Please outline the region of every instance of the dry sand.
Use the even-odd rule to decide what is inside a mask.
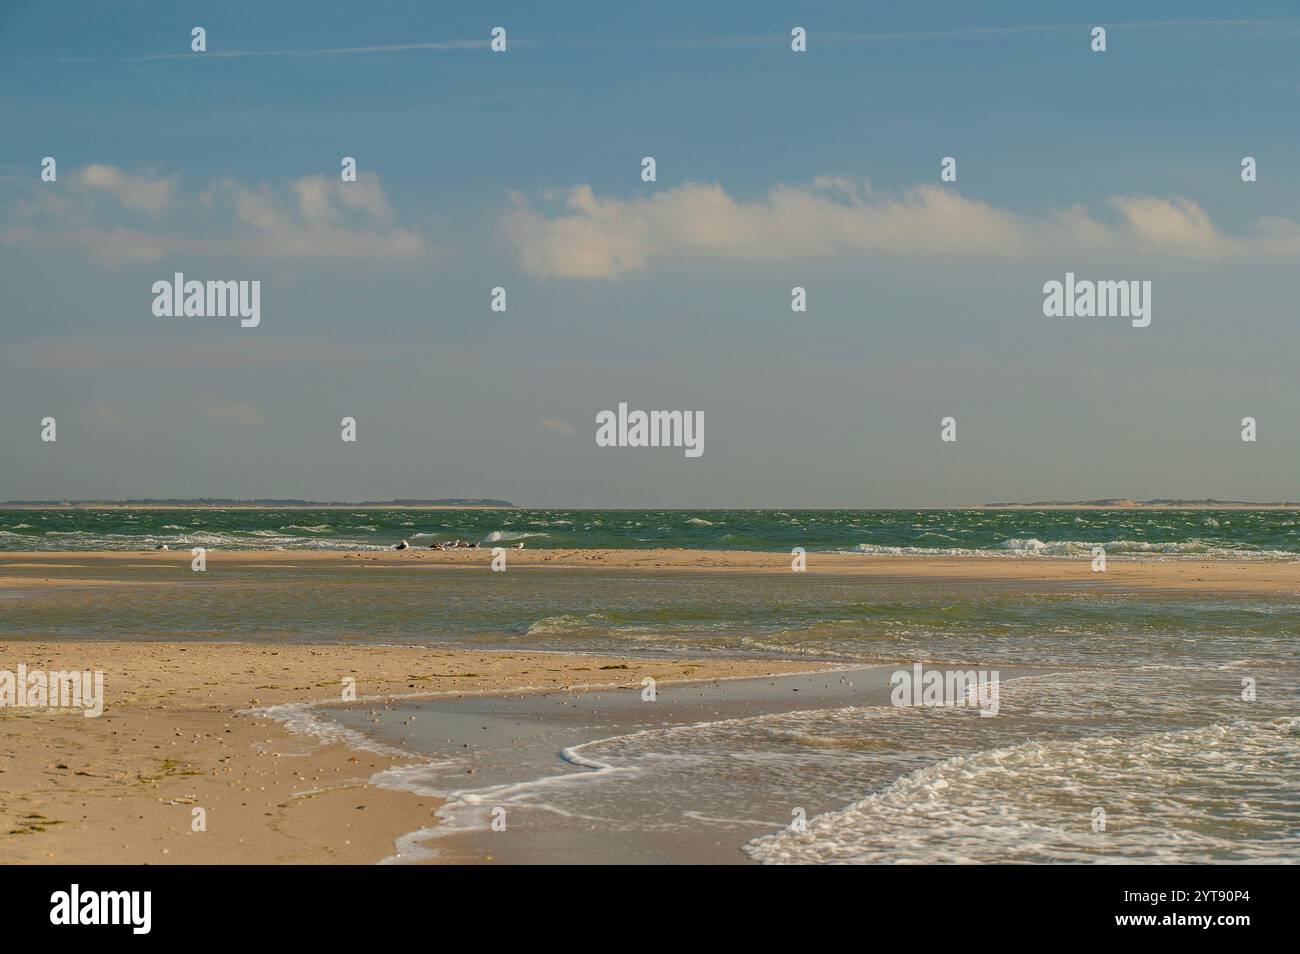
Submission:
[[[458,651],[413,648],[47,641],[0,641],[0,669],[104,671],[106,706],[98,719],[73,710],[0,708],[5,744],[0,751],[0,863],[373,863],[391,854],[396,836],[431,824],[437,800],[370,785],[372,774],[405,761],[292,733],[275,720],[246,711],[250,708],[290,702],[339,700],[344,676],[354,676],[359,698],[426,693],[635,685],[646,675],[664,681],[767,674],[811,668],[807,662],[646,660],[539,653]],[[206,832],[191,831],[195,806],[206,810]]]

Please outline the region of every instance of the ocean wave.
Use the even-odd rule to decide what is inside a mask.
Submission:
[[[953,547],[932,547],[881,545],[861,543],[851,550],[831,551],[838,553],[878,555],[962,556],[985,556],[1009,555],[993,550]]]
[[[601,625],[606,619],[602,614],[593,613],[585,616],[574,614],[563,614],[555,616],[546,617],[531,624],[526,633],[528,637],[560,634],[567,635],[572,634],[576,631],[590,628]]]
[[[1097,547],[1103,548],[1107,554],[1174,556],[1195,556],[1215,558],[1295,558],[1298,554],[1286,551],[1224,546],[1197,538],[1181,542],[1155,542],[1120,539],[1105,542],[1070,540],[1045,542],[1036,538],[1011,538],[1001,545],[1012,554],[1036,556],[1090,556]]]
[[[559,636],[578,639],[601,637],[609,637],[624,641],[638,641],[658,644],[672,641],[672,637],[662,624],[620,622],[605,613],[593,613],[583,614],[562,614],[543,618],[531,624],[525,634],[524,639],[540,637]],[[697,626],[693,632],[697,635],[704,635],[709,626]]]
[[[1108,556],[1197,557],[1208,559],[1263,560],[1298,559],[1300,552],[1275,549],[1252,548],[1243,546],[1225,546],[1198,539],[1181,542],[1157,542],[1126,540],[1103,542],[1074,540],[1048,541],[1030,537],[1006,539],[998,548],[934,547],[907,545],[897,546],[862,543],[850,550],[831,551],[837,553],[884,555],[1015,557],[1091,557],[1097,547],[1103,548]]]
[[[32,551],[111,551],[152,550],[164,544],[174,549],[201,547],[208,549],[254,550],[301,549],[322,550],[385,550],[389,545],[342,539],[333,539],[283,534],[276,531],[207,531],[129,534],[82,531],[55,531],[40,535],[15,534],[0,529],[0,550],[7,541],[21,541],[21,550]]]
[[[1288,821],[1300,788],[1295,775],[1271,770],[1267,766],[1293,764],[1300,753],[1300,718],[1239,722],[1127,737],[1104,736],[1070,741],[1029,742],[952,758],[908,774],[844,809],[813,817],[801,833],[789,829],[751,841],[744,850],[764,863],[1023,863],[1027,862],[1180,863],[1294,861],[1300,848],[1300,835]],[[1253,785],[1248,803],[1232,796],[1247,780]],[[1093,830],[1098,808],[1102,809],[1103,830]]]
[[[482,542],[491,543],[515,541],[532,538],[545,537],[550,535],[544,532],[508,531],[496,530],[491,532],[484,538]]]

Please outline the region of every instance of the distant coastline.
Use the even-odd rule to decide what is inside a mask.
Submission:
[[[1222,510],[1235,509],[1250,510],[1279,509],[1300,509],[1300,502],[1258,502],[1217,500],[1212,498],[1194,499],[1159,498],[1141,501],[1118,498],[1108,498],[1095,500],[1079,501],[1001,502],[983,504],[973,509],[999,509],[1003,510],[1026,509],[1044,510],[1055,509],[1103,510],[1126,509],[1182,510]]]
[[[141,498],[112,500],[0,500],[0,510],[250,510],[474,510],[519,509],[513,502],[488,498],[398,499],[383,501],[317,501],[297,499]],[[906,507],[845,507],[793,508],[805,512],[843,512],[1024,510],[1300,510],[1300,501],[1257,502],[1232,500],[1160,498],[1139,501],[1120,497],[1075,501],[995,502],[954,506]],[[665,512],[706,512],[717,508],[684,507],[655,508]],[[774,512],[783,508],[733,508],[738,512]],[[599,507],[603,511],[636,511],[641,508],[619,507]],[[531,509],[574,510],[568,507],[543,507]]]
[[[514,504],[503,500],[465,498],[429,499],[398,499],[386,501],[347,502],[343,501],[314,501],[294,499],[252,499],[244,500],[219,498],[165,499],[142,498],[122,500],[61,500],[53,501],[12,500],[0,502],[0,509],[79,510],[104,510],[121,509],[144,510],[200,510],[204,509],[225,510],[329,510],[333,509],[374,510],[514,509]]]

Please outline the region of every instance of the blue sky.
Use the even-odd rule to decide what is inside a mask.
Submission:
[[[1203,4],[762,4],[549,5],[81,3],[58,9],[17,1],[0,8],[0,282],[0,498],[167,496],[385,497],[492,496],[536,506],[907,506],[1106,496],[1293,498],[1300,455],[1294,276],[1300,248],[1300,144],[1294,130],[1300,15],[1292,4],[1253,3],[1247,20]],[[1153,325],[1043,318],[1041,285],[1066,273],[1153,282]],[[618,405],[702,410],[707,420],[705,454],[595,447],[594,414]],[[261,280],[263,323],[155,318],[150,287],[178,270],[193,278]],[[357,157],[360,182],[339,182],[340,157]],[[339,441],[341,416],[358,418],[358,444]],[[791,286],[808,287],[809,312],[790,312]],[[939,418],[958,418],[958,442],[939,442]],[[939,182],[941,157],[957,157],[958,182]],[[1240,418],[1258,418],[1259,442],[1240,441]],[[191,27],[206,27],[208,53],[189,52]],[[1107,27],[1107,53],[1089,50],[1091,26]],[[487,50],[491,27],[507,28],[507,52]],[[807,28],[808,53],[790,52],[789,30]],[[41,443],[39,420],[58,419],[58,442]],[[495,285],[508,288],[507,313],[487,308]],[[58,159],[58,182],[40,182],[42,157]],[[1239,162],[1257,158],[1260,181],[1242,183]],[[644,155],[657,158],[657,182],[639,179]]]

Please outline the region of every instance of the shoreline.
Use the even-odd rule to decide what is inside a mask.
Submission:
[[[809,552],[805,575],[844,575],[885,581],[955,582],[1059,588],[1246,592],[1293,595],[1300,591],[1300,559],[1212,560],[1189,556],[1111,555],[1104,572],[1093,572],[1089,557],[1027,556],[936,556],[827,553]],[[761,551],[662,549],[559,549],[506,550],[508,571],[556,571],[783,574],[792,572],[790,554]],[[471,550],[206,550],[207,574],[218,574],[223,563],[249,569],[349,568],[361,571],[459,572],[490,571],[491,547]],[[178,576],[152,578],[151,584],[176,583],[190,575],[190,550],[148,551],[0,551],[0,586],[118,585],[122,580],[92,576],[121,569],[175,571]]]
[[[1138,501],[1128,501],[1120,503],[1009,503],[911,507],[744,507],[740,508],[676,507],[657,507],[656,511],[680,513],[707,513],[721,510],[739,513],[768,513],[777,512],[826,513],[854,512],[871,513],[910,512],[1019,511],[1190,511],[1300,511],[1300,502],[1149,503]],[[338,503],[270,505],[266,504],[144,503],[140,504],[107,502],[51,503],[13,501],[0,503],[0,512],[11,510],[92,511],[138,510],[143,511],[239,510],[272,512],[288,510],[496,510],[535,512],[565,512],[589,510],[600,512],[641,512],[647,508],[624,507],[585,508],[581,507],[486,504],[415,504],[381,503],[358,504]]]
[[[858,662],[758,678],[747,677],[662,685],[652,706],[640,697],[637,685],[562,694],[494,695],[475,700],[405,700],[382,714],[379,724],[370,724],[358,705],[335,711],[335,717],[354,731],[365,730],[383,745],[412,745],[435,756],[429,765],[394,770],[378,780],[396,789],[446,797],[436,813],[439,824],[408,833],[386,863],[486,864],[661,863],[753,864],[743,847],[754,837],[779,832],[785,827],[780,807],[769,805],[742,819],[699,818],[702,806],[683,789],[673,786],[671,815],[722,824],[722,828],[653,825],[629,837],[645,813],[664,810],[664,794],[638,805],[635,786],[618,799],[618,808],[598,801],[606,785],[636,777],[652,785],[654,772],[643,763],[609,764],[597,753],[602,746],[666,732],[689,733],[737,722],[793,715],[806,711],[890,708],[893,674],[902,663]],[[1052,671],[1038,668],[999,667],[1001,684]],[[831,797],[806,803],[809,814],[840,811],[845,804]],[[457,730],[478,739],[476,753],[467,756],[456,746]],[[551,807],[551,798],[567,792],[573,797],[560,808]],[[493,816],[499,813],[508,826],[494,831]],[[471,779],[463,773],[470,759],[477,771]],[[496,832],[510,830],[510,839]]]
[[[1112,559],[1105,572],[1093,573],[1090,559],[885,556],[809,553],[806,573],[792,573],[787,553],[685,550],[510,550],[509,574],[492,573],[490,549],[451,551],[209,551],[205,573],[193,573],[189,551],[0,552],[0,615],[22,632],[0,640],[0,671],[100,671],[105,675],[103,716],[86,719],[80,711],[0,706],[0,721],[13,743],[0,752],[0,863],[343,863],[544,860],[569,851],[568,860],[735,861],[734,831],[772,832],[790,808],[774,798],[786,789],[779,773],[754,787],[767,801],[720,811],[699,807],[747,790],[704,776],[685,807],[714,827],[707,843],[672,825],[662,838],[616,820],[676,804],[685,790],[631,762],[585,792],[622,799],[584,809],[563,800],[601,748],[644,732],[715,726],[795,708],[881,704],[885,684],[862,669],[903,660],[984,671],[1176,660],[1201,651],[1170,634],[1151,647],[1114,645],[1126,630],[1100,616],[1099,643],[1019,652],[1024,643],[985,640],[978,618],[967,643],[871,640],[846,659],[815,638],[808,649],[747,635],[672,646],[644,625],[625,640],[599,630],[527,642],[537,621],[588,608],[591,593],[644,602],[639,620],[664,599],[829,601],[835,619],[873,615],[872,605],[920,599],[922,608],[974,600],[1012,609],[1048,597],[1047,630],[1075,605],[1173,601],[1173,611],[1211,614],[1199,636],[1214,639],[1218,598],[1234,613],[1258,594],[1281,598],[1250,613],[1293,612],[1300,581],[1297,562]],[[812,813],[842,811],[849,800],[815,774],[800,805]],[[1245,644],[1203,650],[1218,673],[1222,659],[1264,654],[1249,671],[1268,684],[1272,652]],[[508,845],[482,833],[482,809],[509,808],[513,836]],[[844,753],[893,745],[891,732],[864,733]],[[639,696],[646,675],[660,683],[660,705],[647,710]],[[586,760],[557,765],[556,751],[573,749]],[[500,614],[497,601],[517,601],[526,611]],[[194,811],[202,808],[206,831],[192,831]],[[799,673],[815,675],[780,699]],[[581,826],[609,821],[598,839]],[[355,680],[356,700],[343,698],[348,677]]]
[[[382,773],[419,764],[422,756],[357,744],[355,736],[295,732],[276,717],[273,708],[341,705],[341,677],[355,677],[358,702],[383,711],[399,700],[570,691],[634,683],[648,675],[667,685],[808,671],[819,666],[810,660],[658,659],[565,653],[463,650],[324,644],[287,645],[24,639],[0,641],[0,669],[101,670],[105,673],[105,711],[97,719],[66,709],[3,707],[0,716],[12,744],[0,757],[0,863],[375,863],[393,854],[398,838],[431,825],[440,799],[379,786],[372,780]],[[207,831],[191,830],[201,807]]]

